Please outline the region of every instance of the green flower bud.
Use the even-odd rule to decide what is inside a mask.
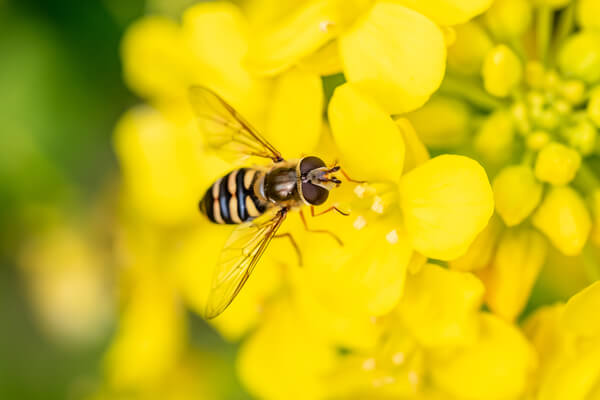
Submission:
[[[545,131],[541,130],[536,130],[526,137],[526,144],[528,148],[532,150],[537,151],[544,147],[544,146],[550,142],[551,137],[549,133]]]
[[[582,102],[585,98],[585,85],[582,81],[578,80],[568,80],[560,85],[558,89],[559,93],[570,103],[574,105]]]
[[[584,156],[592,153],[595,149],[597,134],[597,130],[591,121],[586,118],[582,118],[575,124],[564,128],[562,134],[567,140],[570,146],[578,151]]]

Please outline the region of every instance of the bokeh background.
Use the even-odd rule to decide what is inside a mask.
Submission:
[[[125,109],[140,102],[123,84],[118,47],[124,30],[131,21],[144,14],[178,15],[191,1],[95,0],[2,0],[0,4],[0,228],[0,399],[67,399],[86,398],[99,391],[102,383],[102,362],[105,350],[115,330],[118,304],[115,282],[111,220],[114,213],[118,183],[118,170],[112,146],[112,133],[116,122]],[[199,318],[190,313],[189,324],[193,345],[213,360],[210,371],[202,371],[203,375],[218,377],[215,384],[227,398],[245,398],[233,370],[234,346],[226,343]]]
[[[79,399],[134,398],[122,393],[115,396],[106,387],[106,367],[107,351],[116,335],[122,305],[122,277],[119,273],[118,248],[119,171],[113,143],[115,126],[125,111],[145,101],[136,97],[123,83],[120,49],[121,39],[128,26],[141,16],[155,14],[177,18],[194,0],[0,0],[0,399]],[[182,388],[181,393],[170,393],[172,398],[249,399],[235,372],[237,345],[227,342],[194,312],[183,311],[187,358],[166,383],[171,388]],[[577,261],[551,250],[554,263],[546,267],[536,283],[520,321],[541,305],[565,300],[600,276],[597,270]],[[323,79],[327,99],[344,78],[339,74]],[[432,156],[445,152],[446,148],[432,149]],[[167,398],[158,392],[144,398]]]

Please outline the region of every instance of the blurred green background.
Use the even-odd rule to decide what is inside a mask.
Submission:
[[[98,332],[80,341],[54,334],[41,322],[28,278],[32,276],[20,267],[24,244],[31,237],[65,218],[86,232],[88,224],[109,224],[116,191],[118,172],[111,141],[113,128],[119,116],[138,100],[125,87],[121,78],[119,50],[120,39],[127,25],[143,14],[158,13],[176,16],[191,1],[95,0],[0,0],[0,347],[0,399],[66,399],[86,397],[96,392],[101,384],[101,360],[115,327],[115,309],[109,311]],[[227,345],[198,318],[190,315],[191,336],[201,350],[217,353],[228,385],[226,397],[242,395],[232,368],[235,348]],[[110,238],[96,233],[100,248],[110,246]],[[109,262],[103,271],[109,284],[112,278]],[[86,221],[91,209],[95,219]]]

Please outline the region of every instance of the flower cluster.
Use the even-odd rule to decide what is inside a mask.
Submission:
[[[594,257],[590,242],[597,246],[599,225],[598,200],[600,195],[598,117],[600,69],[597,26],[598,8],[593,1],[561,2],[497,0],[481,18],[456,27],[456,40],[449,50],[448,59],[449,70],[441,89],[428,104],[408,116],[428,146],[471,155],[484,165],[492,181],[496,215],[466,255],[450,264],[459,270],[477,271],[486,284],[486,302],[493,311],[509,319],[517,317],[526,305],[532,287],[549,253],[551,258],[557,252],[567,256]]]
[[[200,83],[216,91],[250,121],[288,160],[314,154],[331,163],[337,159],[350,177],[368,182],[360,185],[344,182],[323,207],[334,205],[351,212],[349,218],[331,213],[307,220],[311,227],[333,231],[344,243],[343,247],[327,236],[307,233],[294,215],[288,216],[281,231],[293,233],[303,254],[302,269],[288,241],[274,240],[241,293],[225,313],[210,322],[225,339],[242,342],[237,361],[239,376],[250,394],[267,399],[374,398],[517,399],[537,392],[555,396],[556,375],[564,376],[570,346],[588,341],[570,336],[563,349],[551,352],[556,369],[542,367],[547,335],[563,335],[555,314],[541,310],[527,321],[524,332],[513,322],[526,305],[532,287],[549,253],[548,240],[566,255],[580,254],[590,236],[597,239],[600,198],[594,167],[597,153],[596,130],[600,100],[591,86],[600,77],[593,28],[570,37],[572,22],[561,16],[557,35],[551,35],[555,14],[574,19],[574,5],[556,14],[557,2],[492,0],[298,1],[247,0],[238,7],[228,2],[203,2],[186,10],[180,23],[163,17],[147,17],[133,24],[122,41],[125,81],[146,103],[127,112],[117,125],[114,141],[123,177],[118,249],[123,303],[120,326],[105,359],[108,391],[144,394],[160,391],[198,363],[190,350],[184,308],[203,313],[216,259],[232,228],[210,224],[197,211],[197,203],[209,184],[237,165],[207,151],[186,97],[189,86]],[[593,286],[566,305],[567,330],[580,325],[596,300]],[[206,389],[190,386],[189,397]],[[593,2],[580,1],[578,6],[594,9]],[[580,391],[584,397],[594,387],[591,383]],[[578,11],[581,22],[592,11]],[[590,198],[589,208],[581,196],[582,192]]]

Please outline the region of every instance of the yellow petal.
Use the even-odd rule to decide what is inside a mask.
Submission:
[[[306,280],[314,297],[333,312],[344,315],[352,311],[351,315],[359,318],[383,315],[390,312],[397,304],[403,292],[406,273],[413,251],[402,225],[398,213],[390,211],[383,217],[376,217],[371,214],[359,214],[355,212],[349,217],[330,215],[308,220],[312,229],[331,229],[343,240],[344,246],[339,246],[333,240],[322,235],[309,235],[306,246]],[[335,285],[336,291],[330,290]]]
[[[494,214],[485,228],[475,239],[465,254],[458,258],[449,262],[449,268],[460,271],[475,271],[488,267],[495,252],[498,240],[504,228],[503,224],[497,214]]]
[[[397,118],[395,121],[401,132],[406,148],[404,167],[403,173],[407,172],[426,161],[430,158],[428,150],[420,139],[413,126],[407,118]]]
[[[489,269],[483,270],[480,274],[486,288],[485,300],[491,311],[509,321],[513,320],[521,313],[529,298],[530,293],[545,260],[547,248],[547,243],[544,237],[533,229],[509,229],[504,232],[499,242],[495,257]]]
[[[237,363],[240,378],[250,392],[259,398],[266,399],[304,399],[323,398],[327,385],[327,380],[322,377],[331,369],[335,354],[335,348],[327,345],[321,337],[299,318],[295,315],[294,310],[286,300],[280,306],[271,310],[269,318],[261,326],[249,339],[245,341],[239,353]]]
[[[491,314],[481,313],[481,335],[478,340],[460,351],[436,362],[432,367],[432,376],[434,384],[448,393],[461,399],[505,399],[520,398],[524,391],[535,366],[535,354],[531,346],[523,336],[518,329]]]
[[[393,0],[425,15],[433,20],[438,24],[443,25],[454,25],[464,23],[487,10],[492,3],[492,0]]]
[[[233,105],[245,118],[255,125],[263,119],[267,102],[268,84],[262,80],[253,77],[242,65],[242,59],[248,51],[248,28],[244,17],[236,6],[228,2],[202,2],[187,9],[183,15],[183,24],[182,31],[190,49],[190,55],[195,61],[193,78],[191,83],[205,85],[214,90],[229,103]]]
[[[532,6],[528,1],[516,0],[496,0],[484,15],[484,20],[488,28],[498,40],[516,38],[522,35],[529,28],[532,17]]]
[[[538,399],[543,400],[557,400],[566,398],[574,400],[584,400],[593,399],[592,395],[597,391],[596,387],[600,384],[600,363],[597,362],[600,358],[600,340],[596,339],[586,343],[583,343],[569,351],[561,352],[553,361],[546,374],[541,376],[538,392]]]
[[[336,88],[329,105],[328,114],[335,141],[342,154],[343,167],[348,170],[349,175],[358,180],[379,181],[383,180],[398,181],[403,167],[405,148],[401,133],[394,122],[372,99],[364,95],[351,84],[345,84]]]
[[[405,292],[399,305],[399,312],[403,321],[420,344],[427,347],[451,346],[469,343],[475,340],[478,334],[478,317],[477,313],[481,305],[484,289],[482,283],[471,274],[448,270],[432,264],[425,264],[419,273],[408,277]]]
[[[356,84],[380,103],[389,114],[396,114],[414,110],[426,102],[429,97],[440,85],[444,74],[446,53],[443,33],[434,23],[422,15],[401,5],[381,2],[376,4],[362,20],[340,38],[340,49],[347,80]]]
[[[143,388],[154,383],[163,376],[174,366],[182,352],[185,341],[185,322],[183,310],[178,308],[175,290],[168,282],[156,276],[149,275],[144,277],[138,276],[126,308],[122,316],[116,336],[106,354],[105,364],[110,385],[120,390],[125,390],[135,388]]]
[[[319,76],[296,69],[291,69],[278,78],[270,100],[270,106],[265,135],[274,146],[287,158],[298,158],[302,155],[311,154],[318,143],[322,127],[323,97],[321,82]]]
[[[127,199],[136,212],[156,222],[170,224],[198,217],[197,204],[204,190],[219,173],[224,171],[227,166],[216,158],[202,154],[197,150],[202,148],[202,142],[190,119],[183,126],[166,117],[163,113],[148,107],[138,107],[129,111],[121,118],[115,130],[114,144],[124,177],[124,182]]]
[[[191,309],[201,316],[205,313],[206,301],[219,256],[227,238],[231,234],[233,227],[216,225],[204,220],[194,229],[189,231],[185,237],[179,238],[177,246],[169,252],[169,256],[165,261],[174,272],[183,298]],[[274,260],[273,256],[279,248],[287,244],[280,241],[274,241],[269,246],[269,251],[260,259],[260,267],[256,269],[239,294],[228,308],[218,317],[210,321],[227,340],[237,340],[254,327],[261,318],[266,305],[266,301],[272,293],[278,289],[281,279],[279,262]]]
[[[493,42],[481,25],[476,22],[468,22],[464,24],[454,27],[456,34],[456,40],[448,49],[448,63],[449,69],[463,74],[472,75],[479,75],[485,56],[493,46]]]
[[[560,322],[564,308],[564,304],[558,303],[550,306],[544,306],[539,308],[523,322],[523,331],[530,341],[535,347],[540,357],[540,372],[544,371],[551,365],[550,361],[560,352],[563,351],[566,341],[564,335],[565,331],[561,329]]]
[[[484,120],[476,134],[474,141],[474,146],[476,151],[483,156],[485,160],[493,164],[500,164],[506,161],[512,153],[513,142],[515,135],[515,129],[513,119],[508,111],[500,109],[495,111]]]
[[[599,29],[600,27],[600,5],[597,1],[593,0],[579,0],[576,5],[576,18],[578,23],[582,28]]]
[[[358,0],[347,1],[335,0],[319,0],[304,3],[281,19],[270,24],[252,41],[245,63],[249,70],[260,75],[273,75],[281,72],[317,50],[333,39],[355,19],[368,5],[368,1]]]
[[[433,158],[402,177],[400,192],[400,203],[403,213],[407,231],[416,250],[429,257],[447,260],[455,258],[465,253],[471,243],[487,224],[493,212],[493,194],[484,169],[475,161],[466,157],[451,155],[444,155]]]
[[[435,95],[422,107],[410,113],[406,114],[406,118],[410,120],[414,126],[419,136],[428,147],[449,147],[456,146],[462,143],[469,132],[469,126],[471,117],[471,113],[468,105],[461,100],[441,95]]]
[[[167,96],[174,97],[183,95],[187,89],[191,76],[191,59],[180,29],[176,23],[166,18],[158,17],[147,17],[137,22],[129,27],[122,41],[121,48],[124,76],[128,86],[142,96],[151,97]]]
[[[541,198],[543,187],[541,183],[537,181],[531,169],[525,165],[519,165],[506,167],[494,178],[492,186],[494,194],[496,209],[507,225],[512,226],[519,224],[537,207]]]
[[[560,69],[566,77],[580,79],[589,84],[594,83],[600,79],[600,32],[589,30],[584,30],[572,35],[565,41],[558,54],[558,65]]]
[[[554,185],[563,185],[569,183],[575,176],[581,164],[581,156],[574,150],[560,143],[552,142],[542,148],[538,154],[535,165],[535,175],[539,180],[550,183]]]
[[[545,6],[556,9],[556,8],[560,8],[570,3],[570,0],[532,0],[532,4],[539,6]]]
[[[585,204],[578,194],[571,187],[554,187],[549,192],[536,212],[533,216],[532,221],[535,227],[541,230],[561,252],[567,255],[575,255],[579,253],[585,244],[591,228],[591,219]]]
[[[506,45],[500,44],[491,50],[485,57],[482,68],[482,74],[486,91],[495,96],[502,97],[509,95],[512,91],[521,81],[523,75],[521,62],[517,55]]]
[[[298,67],[303,70],[321,76],[333,75],[342,72],[343,67],[339,52],[339,48],[338,41],[333,41],[321,48],[314,53],[303,59],[299,62]]]
[[[591,285],[570,298],[566,305],[561,322],[565,329],[578,335],[589,337],[600,334],[600,321],[596,318],[598,310],[600,309],[600,281]]]
[[[313,291],[309,279],[313,278],[310,273],[306,273],[306,268],[292,268],[294,297],[293,302],[297,316],[304,319],[309,326],[316,326],[326,340],[336,346],[357,349],[371,349],[377,345],[383,328],[382,324],[376,324],[373,317],[362,313],[353,312],[349,313],[332,307]],[[344,285],[340,289],[335,291],[340,295]]]

